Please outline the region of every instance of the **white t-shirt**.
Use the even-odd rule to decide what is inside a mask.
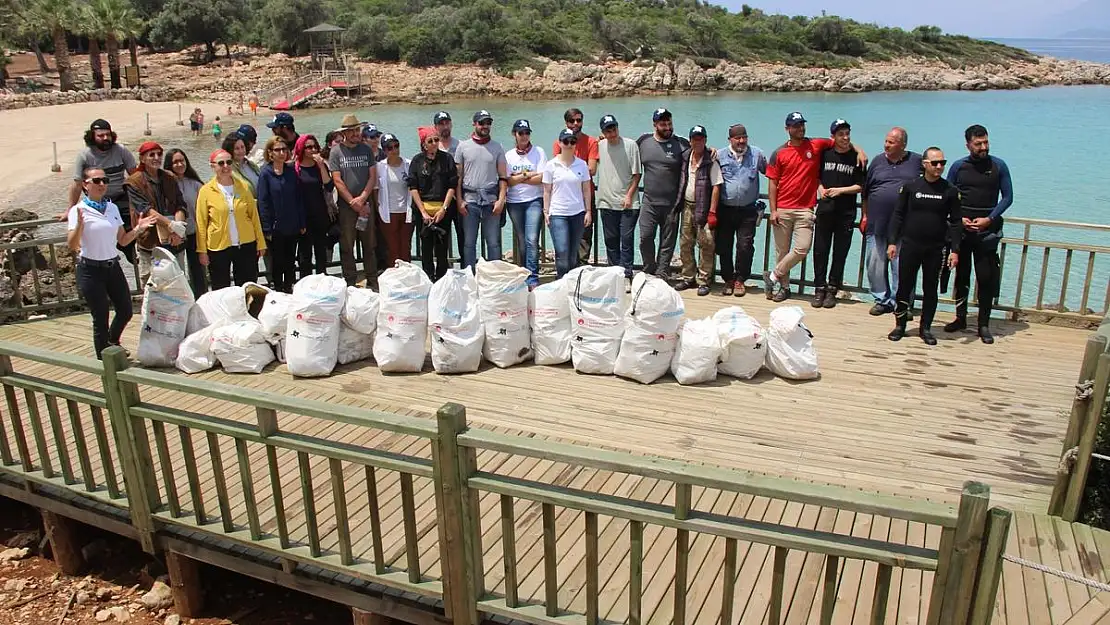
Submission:
[[[695,163],[691,160],[688,170],[688,181],[686,187],[684,200],[687,202],[695,202],[696,183],[695,185],[697,168],[700,166],[701,162]],[[710,185],[715,186],[723,184],[723,175],[719,164],[715,158],[711,164],[708,174]],[[707,154],[702,158],[708,158]]]
[[[226,186],[222,185],[218,185],[221,189],[228,207],[229,214],[228,218],[230,242],[232,246],[236,246],[240,245],[240,239],[235,216],[234,209],[235,188],[234,185]]]
[[[544,168],[542,178],[543,183],[552,185],[549,213],[553,216],[571,216],[585,212],[585,200],[582,190],[582,183],[589,182],[591,178],[587,163],[580,158],[576,158],[570,166],[566,166],[557,157],[550,160]]]
[[[546,156],[544,150],[534,144],[526,155],[519,154],[515,147],[505,153],[507,172],[510,176],[519,173],[531,173],[541,171],[546,163]],[[543,197],[543,189],[541,184],[519,184],[508,187],[506,195],[506,203],[518,203],[529,202]]]
[[[78,211],[82,211],[84,222],[80,244],[80,256],[89,260],[104,261],[118,258],[117,240],[119,228],[124,225],[117,206],[109,200],[103,214],[81,201],[72,207],[68,213],[68,231],[76,230],[78,223]]]
[[[406,178],[407,168],[402,165],[395,167],[386,164],[387,188],[388,205],[390,214],[404,214],[408,212],[411,200],[411,196],[409,192],[408,183]]]

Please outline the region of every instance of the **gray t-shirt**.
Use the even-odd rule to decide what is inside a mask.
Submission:
[[[672,206],[677,199],[683,164],[682,152],[689,147],[689,142],[685,138],[675,135],[663,142],[658,141],[653,134],[644,134],[637,140],[643,171],[643,202],[658,206]]]
[[[498,165],[506,167],[505,153],[501,143],[491,140],[484,144],[479,144],[470,139],[460,142],[455,154],[455,163],[463,165],[461,181],[464,199],[468,203],[491,204],[497,200],[499,193],[499,180]]]
[[[73,180],[84,180],[84,171],[89,168],[98,168],[103,170],[109,180],[108,185],[107,197],[111,199],[118,205],[122,202],[122,206],[128,206],[127,195],[123,187],[124,181],[130,170],[137,168],[137,163],[133,155],[124,147],[118,144],[113,144],[106,152],[93,147],[85,147],[76,155]]]
[[[621,137],[621,141],[614,145],[604,138],[599,140],[599,158],[597,168],[597,181],[598,185],[596,203],[598,208],[605,209],[620,210],[633,175],[639,174],[641,170],[640,152],[636,142],[626,137]],[[633,194],[632,210],[638,209],[640,205],[638,192]]]
[[[449,142],[445,142],[441,141],[440,145],[440,149],[447,152],[453,156],[454,156],[460,143],[459,139],[453,136],[452,136]]]
[[[341,179],[352,196],[358,196],[365,190],[370,180],[373,165],[372,152],[369,146],[360,143],[353,147],[348,147],[342,144],[336,146],[331,150],[328,163],[330,171],[340,173]],[[342,206],[350,206],[341,196],[338,201]]]

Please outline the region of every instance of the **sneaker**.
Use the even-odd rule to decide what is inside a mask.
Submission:
[[[776,303],[780,303],[788,299],[791,295],[789,289],[783,286],[779,283],[776,283],[776,288],[772,297],[772,301]]]
[[[696,286],[696,283],[684,280],[682,280],[675,284],[673,288],[677,291],[682,291],[690,288]]]
[[[834,308],[837,304],[837,300],[838,288],[833,287],[829,287],[826,289],[826,293],[823,305],[825,309]]]
[[[906,327],[899,322],[892,330],[887,337],[890,341],[898,341],[902,339],[905,335],[905,331]]]
[[[894,306],[880,303],[876,303],[869,311],[870,316],[880,316],[894,312]]]
[[[985,326],[980,326],[978,329],[978,335],[982,343],[990,345],[994,343],[994,339],[989,329],[989,327]]]
[[[709,295],[710,291],[710,287],[706,285],[700,285],[697,290],[697,296],[705,296]]]
[[[734,291],[734,283],[730,282],[726,282],[722,288],[720,295],[723,296],[729,296],[733,295]]]
[[[919,335],[923,342],[928,345],[933,346],[937,344],[937,340],[934,336],[929,328],[919,328]]]
[[[967,328],[966,318],[962,317],[956,317],[955,319],[944,326],[944,331],[948,333],[961,331]]]
[[[743,281],[736,281],[734,285],[734,289],[733,294],[736,297],[743,297],[746,293],[746,287]]]
[[[822,287],[816,287],[814,296],[811,302],[812,307],[817,308],[823,308],[826,295],[826,289]]]
[[[768,271],[763,273],[764,283],[764,287],[765,297],[768,299],[773,299],[776,289],[777,280],[775,280],[772,272]]]

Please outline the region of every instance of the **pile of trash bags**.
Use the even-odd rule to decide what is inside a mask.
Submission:
[[[629,294],[621,267],[581,267],[552,282],[527,290],[528,270],[503,261],[479,261],[475,272],[454,268],[434,284],[418,266],[400,260],[379,277],[379,291],[347,286],[340,277],[309,275],[295,284],[292,295],[273,292],[257,284],[229,287],[205,294],[193,302],[183,273],[169,254],[157,256],[145,293],[138,359],[145,366],[172,366],[191,374],[221,366],[229,373],[258,373],[275,360],[285,363],[293,377],[329,376],[336,366],[373,359],[382,372],[420,373],[430,353],[431,367],[439,375],[477,372],[483,360],[503,369],[531,361],[542,366],[569,363],[582,374],[615,375],[649,385],[669,373],[683,386],[711,382],[721,375],[750,380],[765,367],[779,377],[802,380],[819,377],[817,351],[800,306],[783,306],[772,311],[766,328],[738,306],[726,307],[703,319],[687,319],[682,297],[663,280],[643,273],[635,275]]]

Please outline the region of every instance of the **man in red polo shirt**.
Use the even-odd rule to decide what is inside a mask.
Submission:
[[[576,139],[575,152],[576,156],[586,162],[591,178],[596,175],[599,156],[599,145],[598,138],[583,132],[584,114],[579,108],[570,108],[564,112],[564,119],[566,128],[575,134]],[[583,236],[578,249],[579,265],[584,265],[588,264],[593,238],[593,225],[592,223],[583,230]],[[557,138],[553,144],[551,155],[552,159],[560,153],[559,148],[560,143]],[[590,209],[595,210],[591,205]]]
[[[766,176],[769,181],[768,195],[777,261],[776,267],[764,274],[766,298],[779,302],[786,300],[790,295],[789,284],[791,269],[805,258],[811,247],[813,238],[814,208],[816,204],[822,152],[833,147],[833,139],[806,137],[806,120],[800,112],[792,112],[786,118],[785,127],[790,139],[772,153],[767,163]],[[865,168],[867,164],[866,155],[857,146],[852,145],[859,155],[859,161]]]

